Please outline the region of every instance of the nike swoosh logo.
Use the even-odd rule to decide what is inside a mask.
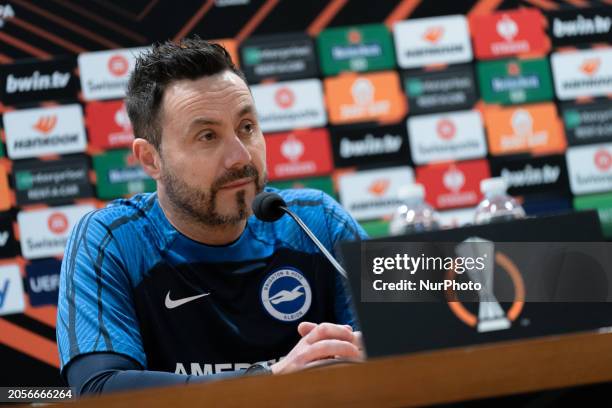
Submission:
[[[166,296],[165,301],[165,305],[167,309],[173,309],[180,306],[197,299],[210,295],[210,292],[176,300],[172,300],[170,297],[170,291],[169,291]]]

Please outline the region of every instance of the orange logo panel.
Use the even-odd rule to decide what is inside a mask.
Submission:
[[[394,123],[403,119],[407,112],[407,100],[401,89],[399,78],[397,72],[382,72],[378,73],[359,75],[352,73],[341,75],[337,77],[325,79],[324,86],[330,121],[333,124],[343,124],[370,121],[377,121],[381,123]]]
[[[220,39],[210,40],[210,42],[216,43],[222,45],[226,50],[229,54],[231,58],[233,63],[238,67],[239,67],[238,49],[238,45],[236,41],[232,39],[224,38],[226,39]]]
[[[5,167],[0,163],[0,211],[8,210],[11,206],[10,192],[9,189],[7,173]]]
[[[561,122],[559,118],[554,103],[543,103],[507,108],[492,106],[485,108],[484,115],[490,153],[494,155],[500,155],[516,153],[550,154],[566,151],[566,140]]]

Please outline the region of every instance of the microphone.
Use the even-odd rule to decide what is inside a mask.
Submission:
[[[332,255],[328,251],[299,217],[293,211],[289,210],[285,202],[281,196],[275,193],[269,192],[262,192],[255,197],[252,204],[252,209],[256,217],[262,221],[271,222],[277,221],[286,213],[295,221],[334,267],[344,278],[348,279],[347,273]]]

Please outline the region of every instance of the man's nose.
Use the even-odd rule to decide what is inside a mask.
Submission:
[[[224,164],[227,169],[238,167],[239,168],[243,167],[251,162],[252,157],[249,151],[245,145],[236,134],[235,136],[230,137],[226,145],[225,150]]]

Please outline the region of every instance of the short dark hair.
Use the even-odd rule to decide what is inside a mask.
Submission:
[[[168,41],[154,44],[151,49],[137,57],[135,66],[128,83],[125,101],[127,110],[133,129],[135,137],[145,139],[159,150],[161,143],[161,126],[159,122],[159,111],[164,92],[167,86],[174,81],[185,79],[195,80],[207,76],[211,76],[227,70],[231,71],[246,81],[243,73],[234,65],[228,52],[222,45],[209,42],[196,36],[177,42]]]

